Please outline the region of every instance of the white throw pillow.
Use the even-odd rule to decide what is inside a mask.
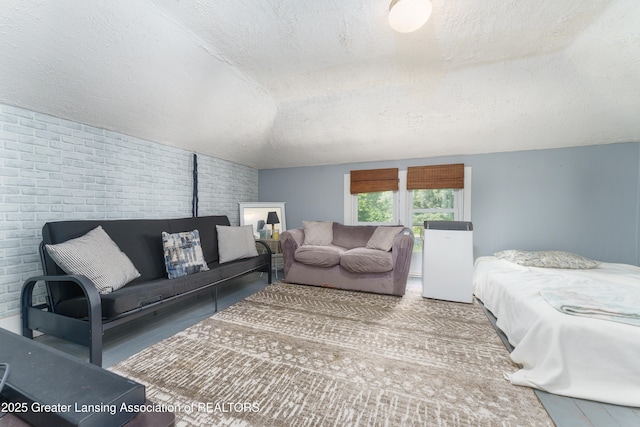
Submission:
[[[128,257],[117,245],[100,226],[99,226],[80,237],[55,245],[47,244],[45,248],[49,255],[65,273],[85,276],[93,282],[100,294],[107,294],[120,288],[141,275]]]
[[[592,260],[573,253],[562,251],[533,251],[511,250],[506,250],[494,253],[495,257],[515,263],[524,266],[547,268],[574,269],[589,269],[596,268],[600,265],[599,261]]]
[[[256,245],[251,225],[241,226],[224,226],[216,225],[218,242],[219,262],[222,263],[229,262],[237,259],[248,258],[258,256]]]
[[[332,244],[333,240],[333,222],[329,221],[303,221],[304,235],[304,240],[303,245],[307,245],[326,246]]]
[[[405,228],[402,226],[380,226],[375,229],[373,234],[367,243],[366,248],[372,249],[376,249],[384,251],[390,251],[393,245],[394,238]]]

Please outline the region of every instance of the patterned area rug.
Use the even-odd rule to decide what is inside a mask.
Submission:
[[[276,283],[176,335],[148,348],[111,368],[115,372],[145,384],[149,400],[176,412],[176,426],[537,426],[554,425],[531,389],[512,385],[503,378],[503,372],[517,369],[480,306],[422,299],[419,288],[412,287],[403,298],[281,283]]]

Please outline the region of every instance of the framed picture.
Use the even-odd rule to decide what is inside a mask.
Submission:
[[[240,209],[240,225],[252,225],[253,232],[255,239],[264,239],[277,238],[279,234],[286,230],[285,202],[243,202],[239,203]]]

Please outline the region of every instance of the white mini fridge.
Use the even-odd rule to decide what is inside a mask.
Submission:
[[[473,266],[473,227],[471,222],[461,221],[424,221],[422,281],[423,279],[423,297],[458,302],[471,303],[473,298],[472,282]]]

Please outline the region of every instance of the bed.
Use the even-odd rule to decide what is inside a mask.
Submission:
[[[493,256],[478,257],[475,263],[473,279],[474,294],[497,319],[496,325],[501,329],[514,347],[510,358],[522,368],[515,372],[505,373],[505,377],[513,384],[531,387],[562,395],[628,406],[640,407],[640,267],[625,264],[601,263],[595,268],[583,269],[548,268],[525,266]],[[593,307],[581,300],[606,303]],[[558,303],[558,298],[572,294],[576,296]],[[621,313],[612,312],[611,306],[621,307]],[[567,307],[576,314],[568,314],[560,310]]]

